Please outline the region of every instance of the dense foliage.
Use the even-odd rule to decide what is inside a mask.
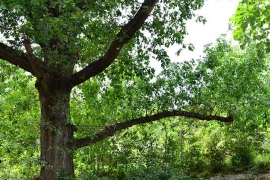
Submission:
[[[243,47],[251,43],[256,43],[259,48],[258,49],[260,53],[269,52],[270,48],[270,43],[269,39],[270,33],[269,19],[270,13],[270,4],[268,0],[262,0],[258,1],[254,0],[244,0],[239,3],[239,4],[236,12],[232,18],[231,19],[234,24],[235,28],[234,33],[234,38],[240,41]]]
[[[121,115],[131,117],[145,110],[151,111],[152,108],[163,108],[155,98],[162,98],[164,102],[171,103],[168,92],[182,94],[180,99],[174,93],[174,101],[175,105],[198,112],[217,114],[230,112],[234,114],[235,119],[234,123],[227,125],[217,122],[201,122],[184,118],[170,118],[150,124],[133,127],[94,145],[77,150],[75,157],[75,172],[78,179],[120,179],[185,179],[192,179],[202,177],[208,177],[213,174],[220,173],[251,171],[257,173],[268,171],[270,162],[269,149],[269,104],[267,100],[269,96],[268,57],[258,61],[256,48],[252,45],[247,50],[241,50],[228,44],[225,40],[219,39],[216,46],[206,46],[205,50],[206,56],[201,60],[178,63],[170,63],[165,68],[154,80],[146,84],[140,78],[130,81],[123,79],[116,79],[105,86],[96,78],[92,81],[84,84],[73,90],[71,105],[73,110],[71,114],[80,131],[75,135],[79,137],[88,134],[94,135],[98,129],[102,129],[110,119],[122,119]],[[1,87],[2,91],[1,98],[2,119],[1,130],[1,141],[1,170],[0,177],[4,179],[26,179],[33,178],[38,174],[39,166],[38,156],[39,152],[38,128],[39,124],[38,99],[31,98],[37,94],[32,87],[34,82],[31,76],[25,76],[21,70],[11,70],[8,64],[2,62],[2,71],[5,76],[5,82]],[[145,104],[146,107],[140,108],[140,104]],[[179,88],[187,84],[184,90]],[[151,94],[153,87],[156,93]],[[142,102],[137,105],[132,102]],[[91,117],[97,120],[92,122]],[[25,88],[20,88],[19,84]],[[126,114],[122,114],[123,109]]]

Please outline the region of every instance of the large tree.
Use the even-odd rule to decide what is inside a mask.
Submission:
[[[141,2],[114,0],[116,1],[91,1],[69,0],[60,1],[40,0],[19,1],[1,0],[0,29],[5,38],[5,43],[0,43],[0,58],[30,73],[36,78],[35,87],[38,91],[41,111],[40,136],[41,152],[40,157],[41,169],[39,179],[58,179],[64,176],[74,177],[73,153],[76,149],[93,144],[115,134],[117,132],[137,124],[150,122],[173,116],[180,116],[205,120],[218,120],[224,122],[229,122],[233,120],[232,116],[221,116],[195,111],[191,108],[183,108],[190,102],[187,96],[192,96],[192,92],[188,92],[189,86],[184,83],[191,81],[195,83],[196,79],[183,80],[182,87],[175,88],[169,78],[157,81],[158,86],[145,86],[153,79],[154,71],[149,65],[150,58],[160,60],[163,68],[170,62],[165,48],[175,43],[181,44],[186,33],[185,21],[194,17],[193,11],[203,6],[203,0],[179,0],[169,1],[147,0]],[[128,108],[119,103],[112,103],[111,111],[102,116],[106,120],[102,129],[94,130],[95,134],[85,134],[85,137],[73,134],[79,129],[74,125],[75,120],[71,117],[70,103],[71,93],[79,84],[91,82],[88,91],[94,91],[93,96],[88,95],[80,98],[86,98],[90,101],[99,99],[101,95],[113,95],[116,101],[124,97],[117,97],[117,92],[110,87],[115,85],[119,90],[123,84],[131,90],[135,87],[138,95],[138,102],[129,100]],[[95,123],[95,115],[91,116],[91,108],[102,108],[102,102],[99,106],[89,108],[89,119]],[[167,69],[168,74],[180,73],[182,69],[175,71]],[[111,121],[114,113],[119,113],[123,115]],[[95,86],[95,81],[99,82],[103,86]],[[181,103],[175,103],[180,98],[184,98]],[[147,92],[140,96],[142,90]],[[227,115],[224,111],[220,115]],[[138,82],[136,86],[131,83]],[[97,97],[96,92],[101,92]]]

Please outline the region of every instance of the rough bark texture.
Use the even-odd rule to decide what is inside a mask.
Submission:
[[[40,93],[41,113],[41,158],[41,170],[39,180],[47,180],[60,179],[66,177],[73,179],[74,175],[73,152],[71,148],[71,142],[73,138],[74,127],[70,124],[70,106],[69,104],[70,96],[69,92],[59,92],[52,96],[47,96]]]

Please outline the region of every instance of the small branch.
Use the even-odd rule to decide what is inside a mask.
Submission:
[[[166,111],[162,112],[152,115],[138,118],[130,120],[126,122],[119,123],[105,127],[103,130],[98,133],[93,137],[88,137],[79,139],[75,139],[73,144],[73,148],[76,149],[89,145],[93,144],[102,140],[106,138],[107,137],[112,136],[117,132],[122,130],[133,126],[139,124],[147,123],[159,120],[168,117],[179,117],[194,118],[200,120],[204,120],[208,121],[215,120],[222,122],[233,122],[233,117],[231,116],[227,117],[215,116],[209,116],[196,113],[192,112],[183,111],[177,110],[173,110],[175,111]]]
[[[34,72],[35,76],[39,79],[41,79],[45,77],[44,72],[41,70],[39,65],[38,64],[39,61],[42,61],[40,60],[33,54],[33,50],[31,46],[30,40],[28,39],[24,39],[23,43],[25,47],[26,51],[26,55],[28,58],[30,64]]]
[[[82,10],[87,10],[86,6],[85,8],[86,4],[85,1],[80,1],[82,2],[77,2],[75,5]],[[92,0],[92,2],[90,1],[88,1],[88,4],[98,2],[96,0]]]
[[[109,66],[110,66],[119,54],[124,45],[130,41],[130,40],[136,32],[140,29],[142,25],[149,16],[158,0],[145,0],[141,7],[135,15],[126,25],[122,27],[119,33],[115,37],[106,53],[101,58],[94,62],[90,64],[80,71],[70,76],[69,81],[70,86],[73,87],[84,82],[90,78],[96,75],[97,75],[103,71]]]

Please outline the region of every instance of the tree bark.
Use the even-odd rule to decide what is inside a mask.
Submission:
[[[39,91],[39,95],[41,106],[41,136],[40,140],[41,146],[41,168],[40,175],[38,179],[43,180],[67,179],[74,179],[73,151],[71,145],[73,138],[73,134],[75,130],[74,126],[70,123],[70,92],[62,92],[60,91],[48,96]]]

